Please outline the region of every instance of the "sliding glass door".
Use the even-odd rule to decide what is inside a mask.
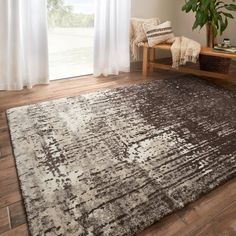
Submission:
[[[93,73],[93,48],[94,26],[94,0],[48,0],[48,28],[49,50],[49,58],[50,78],[51,80],[79,76]]]

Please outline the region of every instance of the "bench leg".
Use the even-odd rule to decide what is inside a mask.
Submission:
[[[154,62],[155,60],[155,48],[150,48],[150,52],[149,59],[150,62]],[[152,67],[154,66],[149,65],[149,72],[152,73],[154,68]]]
[[[148,73],[148,65],[149,67],[148,62],[148,47],[143,47],[143,65],[142,72],[144,77],[147,77]]]

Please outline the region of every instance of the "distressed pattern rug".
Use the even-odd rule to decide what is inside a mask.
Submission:
[[[150,82],[138,85],[52,101],[10,109],[7,112],[15,158],[30,230],[33,236],[38,235],[73,235],[77,236],[108,235],[113,236],[132,235],[155,223],[163,217],[177,210],[230,179],[236,176],[236,94],[217,87],[194,77],[182,77],[174,79]]]

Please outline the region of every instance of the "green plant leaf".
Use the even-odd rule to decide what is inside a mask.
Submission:
[[[229,13],[223,12],[221,13],[223,14],[227,17],[233,19],[234,19],[233,15]]]
[[[184,5],[181,9],[187,13],[191,12],[191,11],[195,13],[195,21],[193,25],[193,30],[199,27],[201,28],[206,24],[209,22],[212,26],[214,33],[215,37],[217,34],[221,34],[224,32],[228,25],[228,19],[234,19],[234,16],[228,12],[225,12],[224,9],[228,11],[236,11],[236,4],[231,3],[231,4],[226,3],[225,1],[213,0],[186,0]],[[233,3],[236,0],[232,0]]]

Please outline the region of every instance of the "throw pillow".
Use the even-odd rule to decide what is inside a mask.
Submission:
[[[156,26],[160,24],[160,22],[159,18],[143,19],[136,18],[132,18],[131,21],[131,38],[133,42],[137,45],[142,42],[147,41],[146,33],[144,31],[143,26],[144,22],[146,24],[151,24],[156,25]]]
[[[156,25],[160,24],[160,22],[159,18],[144,19],[138,18],[132,18],[131,21],[130,39],[131,51],[131,55],[133,60],[136,61],[139,59],[139,52],[138,45],[139,47],[142,43],[147,41],[146,33],[144,31],[143,27],[143,23]]]
[[[174,37],[174,36],[172,28],[171,23],[170,21],[167,21],[163,23],[158,25],[150,24],[143,23],[143,28],[146,34],[148,41],[149,46],[151,47],[157,44],[164,43],[162,42],[170,41],[175,38]]]

